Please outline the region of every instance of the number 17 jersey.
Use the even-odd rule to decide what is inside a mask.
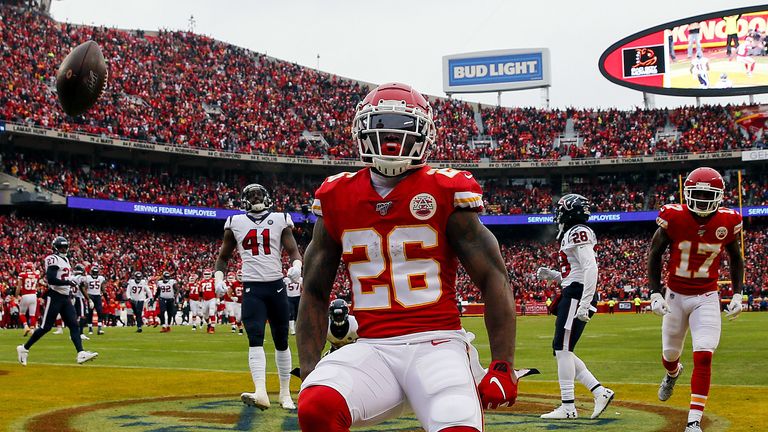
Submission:
[[[284,228],[294,226],[291,216],[287,213],[261,212],[263,213],[249,213],[231,216],[226,220],[224,228],[232,231],[234,235],[242,262],[242,282],[269,282],[283,279],[282,248],[281,238]]]
[[[717,281],[719,276],[720,256],[726,245],[736,240],[742,229],[742,216],[735,211],[727,208],[720,208],[702,224],[685,205],[674,204],[662,206],[657,219],[657,224],[664,229],[671,240],[668,267],[667,286],[674,292],[685,295],[696,295],[718,290]]]

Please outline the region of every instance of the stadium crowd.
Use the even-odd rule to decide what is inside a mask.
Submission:
[[[368,85],[265,56],[194,33],[161,31],[150,33],[59,23],[38,12],[24,11],[7,5],[0,7],[0,50],[5,66],[0,72],[0,120],[104,136],[234,152],[326,158],[355,158],[355,144],[350,138],[350,126],[355,107],[369,89]],[[752,147],[754,139],[743,136],[733,123],[728,106],[685,107],[673,110],[545,110],[533,108],[478,108],[457,100],[432,98],[440,146],[434,149],[433,160],[509,160],[633,156],[666,153],[697,152]],[[91,39],[100,43],[110,69],[109,86],[101,101],[86,116],[68,117],[58,108],[55,93],[55,74],[58,63],[70,48]],[[554,146],[554,139],[564,132],[567,121],[572,120],[577,134],[583,139],[583,145]],[[472,142],[481,128],[496,141],[494,146],[475,146]],[[655,141],[656,131],[668,125],[679,132],[679,139],[666,138]],[[303,138],[304,131],[321,133],[323,139]]]
[[[70,238],[70,255],[72,262],[83,263],[87,270],[92,264],[98,264],[107,280],[105,302],[113,307],[125,308],[123,294],[126,283],[135,271],[142,271],[153,282],[166,270],[181,282],[183,299],[185,282],[193,274],[200,275],[204,269],[211,269],[221,237],[207,234],[180,234],[125,227],[100,227],[11,214],[0,216],[0,285],[5,321],[7,325],[15,300],[12,293],[16,285],[16,275],[22,271],[24,263],[31,262],[41,271],[43,258],[50,253],[50,241],[55,235],[64,234]],[[644,298],[648,297],[646,278],[645,258],[651,233],[643,234],[614,233],[598,234],[597,259],[600,267],[598,293],[601,299],[615,298],[621,300],[639,293]],[[557,268],[557,242],[500,235],[503,255],[517,299],[529,302],[542,301],[553,296],[557,287],[536,280],[535,273],[538,266]],[[760,270],[768,266],[768,226],[759,224],[747,228],[745,243],[747,290],[758,302],[768,296],[768,276]],[[482,302],[482,295],[460,266],[457,282],[457,293],[459,301]],[[334,287],[334,297],[349,298],[350,282],[341,264]],[[298,227],[299,247],[306,247],[307,237]],[[722,270],[724,279],[728,273],[726,265]]]
[[[0,153],[2,171],[62,195],[114,200],[190,206],[229,208],[236,207],[241,188],[250,182],[259,182],[269,188],[277,211],[300,211],[303,205],[310,203],[315,190],[324,179],[319,176],[302,176],[232,172],[213,174],[202,169],[184,168],[172,173],[167,166],[138,166],[118,161],[107,161],[91,164],[74,156],[67,160],[51,160],[39,154],[14,151]],[[670,173],[664,173],[650,182],[635,174],[580,176],[565,178],[561,193],[578,193],[591,198],[597,212],[653,210],[665,203],[679,202],[678,176]],[[483,187],[487,214],[515,214],[550,213],[556,195],[552,186],[542,179],[478,178]],[[743,205],[768,205],[768,184],[757,171],[746,171],[743,184]],[[728,189],[725,205],[738,207],[737,180],[735,175],[725,176]]]

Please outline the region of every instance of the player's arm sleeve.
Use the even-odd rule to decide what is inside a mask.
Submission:
[[[57,275],[59,268],[60,267],[53,265],[47,267],[46,272],[46,280],[49,285],[55,285],[60,286],[65,285],[69,285],[69,282],[58,278]]]
[[[293,228],[295,225],[290,214],[291,213],[286,212],[284,213],[285,217],[285,221],[288,227],[289,227]]]
[[[453,207],[456,209],[465,209],[478,212],[482,212],[484,208],[482,190],[480,186],[471,174],[466,171],[460,171],[455,177],[453,184]]]
[[[598,275],[598,268],[594,249],[592,244],[588,244],[576,247],[576,256],[583,268],[584,275],[583,290],[580,305],[580,307],[587,308],[591,303],[595,293]]]

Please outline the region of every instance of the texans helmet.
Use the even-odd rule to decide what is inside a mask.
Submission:
[[[83,275],[85,272],[85,268],[83,264],[77,264],[74,268],[74,274],[77,275]]]
[[[554,222],[559,228],[558,238],[560,238],[568,228],[578,224],[586,224],[591,214],[590,208],[591,202],[584,196],[577,194],[567,194],[558,201],[555,211]]]
[[[98,276],[100,271],[100,267],[96,264],[94,264],[91,269],[91,276],[94,277],[94,278]]]
[[[273,204],[268,191],[264,186],[254,183],[244,187],[241,193],[240,206],[241,209],[247,212],[260,212],[270,208]]]
[[[684,184],[684,196],[687,206],[692,212],[701,217],[705,217],[715,212],[719,207],[723,199],[725,188],[725,184],[723,179],[719,172],[709,167],[703,167],[693,170],[687,177]]]
[[[58,254],[63,256],[67,254],[69,246],[69,242],[66,238],[62,236],[58,236],[53,240],[52,244],[54,251]]]
[[[352,127],[352,134],[358,145],[360,158],[366,165],[371,166],[379,173],[386,176],[399,176],[408,170],[423,167],[432,151],[436,135],[436,128],[433,118],[433,111],[427,99],[408,85],[397,83],[388,83],[380,86],[373,90],[358,104]]]
[[[163,281],[167,282],[170,279],[171,275],[168,271],[165,271],[162,276]]]
[[[137,270],[134,274],[134,278],[137,282],[141,280],[142,278],[142,272],[138,271]]]
[[[343,325],[347,320],[349,313],[349,308],[346,302],[342,299],[335,299],[330,303],[329,310],[329,316],[332,323],[338,326]]]

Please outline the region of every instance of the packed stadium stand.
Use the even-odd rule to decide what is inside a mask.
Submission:
[[[351,119],[356,105],[369,90],[370,85],[275,59],[194,33],[125,31],[99,27],[80,27],[56,22],[41,13],[0,6],[4,67],[0,74],[0,117],[6,121],[66,131],[79,131],[95,135],[242,153],[275,154],[316,158],[347,159],[355,157],[355,144],[349,139]],[[574,109],[552,111],[533,108],[502,108],[482,107],[454,100],[432,98],[441,146],[435,149],[434,160],[510,160],[621,157],[752,148],[757,138],[738,129],[731,120],[730,107],[712,106],[633,111]],[[57,109],[54,80],[57,63],[71,47],[90,39],[97,41],[106,53],[110,71],[109,88],[101,102],[84,117],[70,118]]]

